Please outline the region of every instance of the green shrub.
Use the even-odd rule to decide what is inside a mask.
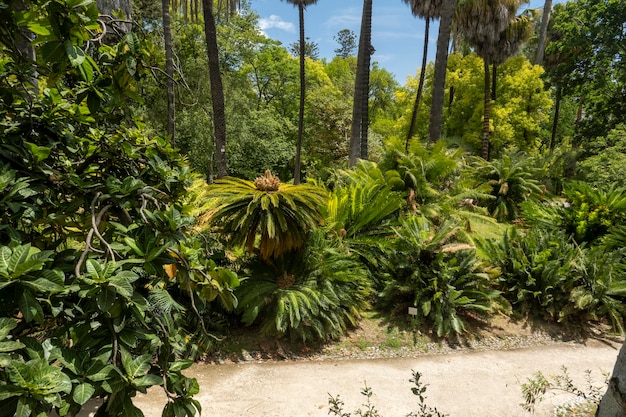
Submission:
[[[437,227],[424,218],[417,216],[411,216],[401,221],[399,228],[395,229],[397,235],[393,249],[389,254],[393,259],[394,268],[390,273],[390,278],[380,296],[381,306],[405,310],[409,306],[417,307],[421,318],[433,327],[438,336],[446,336],[453,332],[458,334],[466,330],[462,317],[463,313],[472,312],[483,314],[494,311],[501,299],[499,292],[495,288],[476,257],[474,247],[454,241],[455,234],[461,229],[459,225],[449,222]]]
[[[482,251],[496,268],[500,275],[499,279],[503,295],[509,300],[517,313],[567,323],[578,323],[590,320],[608,320],[616,328],[621,330],[624,310],[621,302],[626,291],[626,283],[615,267],[618,259],[616,253],[606,252],[600,249],[588,249],[577,245],[569,240],[565,234],[536,228],[522,232],[512,228],[501,240],[485,240],[479,241]]]
[[[238,290],[237,295],[240,300],[239,311],[245,324],[260,323],[262,335],[308,340],[325,340],[339,337],[349,328],[356,326],[362,310],[367,307],[371,290],[368,271],[358,259],[335,241],[324,237],[322,230],[311,234],[302,254],[292,253],[292,257],[286,256],[272,268],[262,263],[255,263],[247,272],[249,276]]]

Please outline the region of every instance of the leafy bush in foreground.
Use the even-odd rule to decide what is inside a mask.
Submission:
[[[193,363],[186,357],[198,338],[209,335],[213,301],[218,299],[226,310],[237,305],[231,289],[239,284],[236,275],[213,264],[188,231],[193,221],[181,201],[190,180],[188,167],[166,140],[141,133],[123,105],[133,95],[144,64],[141,43],[136,35],[129,32],[117,46],[102,45],[90,38],[100,29],[97,7],[91,2],[55,1],[30,3],[22,11],[0,6],[0,20],[12,27],[13,33],[20,33],[21,25],[36,29],[38,62],[25,61],[16,45],[0,37],[0,415],[18,416],[75,415],[92,397],[104,400],[96,415],[142,417],[131,398],[155,385],[162,386],[168,397],[163,416],[193,416],[201,407],[193,397],[200,389],[196,380],[181,373]],[[31,76],[39,73],[40,92]],[[187,323],[201,324],[192,329]]]

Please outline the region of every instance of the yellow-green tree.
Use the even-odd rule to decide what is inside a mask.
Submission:
[[[539,66],[533,65],[525,57],[519,56],[504,63],[500,68],[497,100],[492,105],[491,129],[494,131],[490,138],[492,154],[496,155],[506,148],[515,147],[531,153],[538,149],[540,133],[549,118],[549,110],[552,104],[549,92],[545,90],[540,77],[544,70]],[[477,153],[481,150],[482,142],[483,107],[479,104],[484,93],[482,83],[484,75],[482,59],[475,54],[465,56],[451,54],[448,76],[449,85],[455,88],[455,99],[448,109],[445,126],[447,135],[454,138]]]

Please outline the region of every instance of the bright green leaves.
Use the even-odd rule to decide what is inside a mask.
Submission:
[[[221,226],[222,233],[231,237],[232,246],[244,246],[249,252],[253,252],[257,244],[256,237],[260,237],[258,244],[261,257],[265,259],[277,258],[287,252],[301,248],[304,243],[307,232],[317,227],[322,220],[320,211],[327,198],[326,191],[319,187],[306,184],[298,185],[280,184],[278,191],[259,191],[252,182],[231,177],[218,180],[208,188],[213,198],[213,208],[209,213],[209,222],[216,226]]]
[[[66,55],[70,63],[74,67],[78,67],[82,65],[85,61],[85,54],[83,50],[77,46],[73,44],[69,39],[63,43],[64,50],[65,48]]]
[[[0,402],[13,397],[18,397],[17,406],[15,416],[45,415],[48,410],[45,403],[60,407],[64,405],[63,396],[70,393],[72,389],[72,382],[60,367],[48,364],[45,359],[33,359],[27,362],[13,361],[6,366],[7,385],[0,385]]]
[[[72,398],[77,404],[81,405],[85,404],[88,400],[92,398],[92,397],[95,392],[95,388],[92,384],[88,383],[81,383],[75,387],[72,393]]]
[[[46,269],[46,265],[52,260],[52,251],[42,251],[27,244],[9,247],[5,246],[0,246],[0,290],[12,286],[13,299],[7,301],[20,311],[27,322],[35,321],[41,323],[44,318],[44,313],[42,302],[47,303],[48,296],[65,291],[63,271]]]
[[[24,344],[18,341],[12,340],[10,336],[10,332],[17,327],[17,320],[4,317],[0,317],[0,367],[7,366],[3,361],[2,354],[14,351],[24,347]]]
[[[94,299],[101,313],[114,318],[122,314],[122,307],[133,298],[134,291],[133,283],[140,278],[137,274],[129,270],[122,269],[123,265],[119,265],[114,262],[102,263],[96,260],[90,259],[86,262],[87,274],[79,278],[81,288],[78,292],[79,296]]]

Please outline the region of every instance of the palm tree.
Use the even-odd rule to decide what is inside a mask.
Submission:
[[[504,31],[501,34],[492,58],[492,75],[491,100],[496,101],[497,79],[497,67],[508,59],[517,53],[522,44],[528,40],[532,34],[533,30],[533,15],[527,11],[522,14],[514,18]]]
[[[213,0],[203,0],[203,9],[206,40],[212,103],[216,153],[218,177],[224,177],[228,175],[227,171],[226,146],[226,120],[225,113],[224,94],[219,63],[219,51],[217,43],[217,32],[214,13],[213,12]]]
[[[405,143],[405,152],[408,153],[409,141],[413,137],[415,130],[415,126],[424,84],[428,50],[429,34],[430,23],[431,19],[440,17],[440,12],[442,0],[423,1],[419,0],[403,0],[405,3],[410,4],[413,15],[424,18],[426,23],[425,28],[425,35],[422,62],[417,92],[412,112],[411,120]]]
[[[374,51],[371,42],[372,0],[364,0],[358,52],[352,120],[349,162],[350,166],[354,166],[358,158],[367,159],[368,147],[369,109],[369,86],[370,64],[371,56]]]
[[[516,19],[515,14],[522,0],[461,0],[455,11],[455,21],[464,37],[475,49],[478,55],[483,58],[485,75],[484,90],[484,104],[482,146],[481,156],[488,161],[490,157],[490,122],[491,94],[490,65],[503,57],[500,51],[506,43],[508,31],[514,32],[515,25],[511,25]],[[511,32],[511,39],[516,39]]]
[[[298,7],[299,15],[299,27],[300,35],[299,39],[300,77],[300,100],[299,109],[298,130],[298,134],[296,146],[296,152],[294,172],[294,184],[300,184],[301,157],[301,152],[304,129],[304,117],[305,95],[306,86],[305,85],[305,55],[304,53],[306,45],[305,39],[304,20],[304,10],[309,5],[316,4],[318,0],[285,0],[288,2]]]
[[[444,94],[445,92],[445,82],[451,29],[457,2],[457,0],[443,0],[441,4],[440,21],[433,83],[431,110],[429,128],[429,141],[436,142],[440,139],[442,127]]]
[[[297,185],[283,184],[267,170],[265,175],[257,178],[254,182],[230,177],[216,180],[208,189],[211,200],[202,218],[207,224],[218,227],[219,231],[227,237],[232,247],[245,247],[249,253],[259,252],[260,257],[267,262],[275,262],[285,253],[302,248],[308,232],[322,223],[321,207],[326,204],[327,195],[323,188],[306,184]]]

